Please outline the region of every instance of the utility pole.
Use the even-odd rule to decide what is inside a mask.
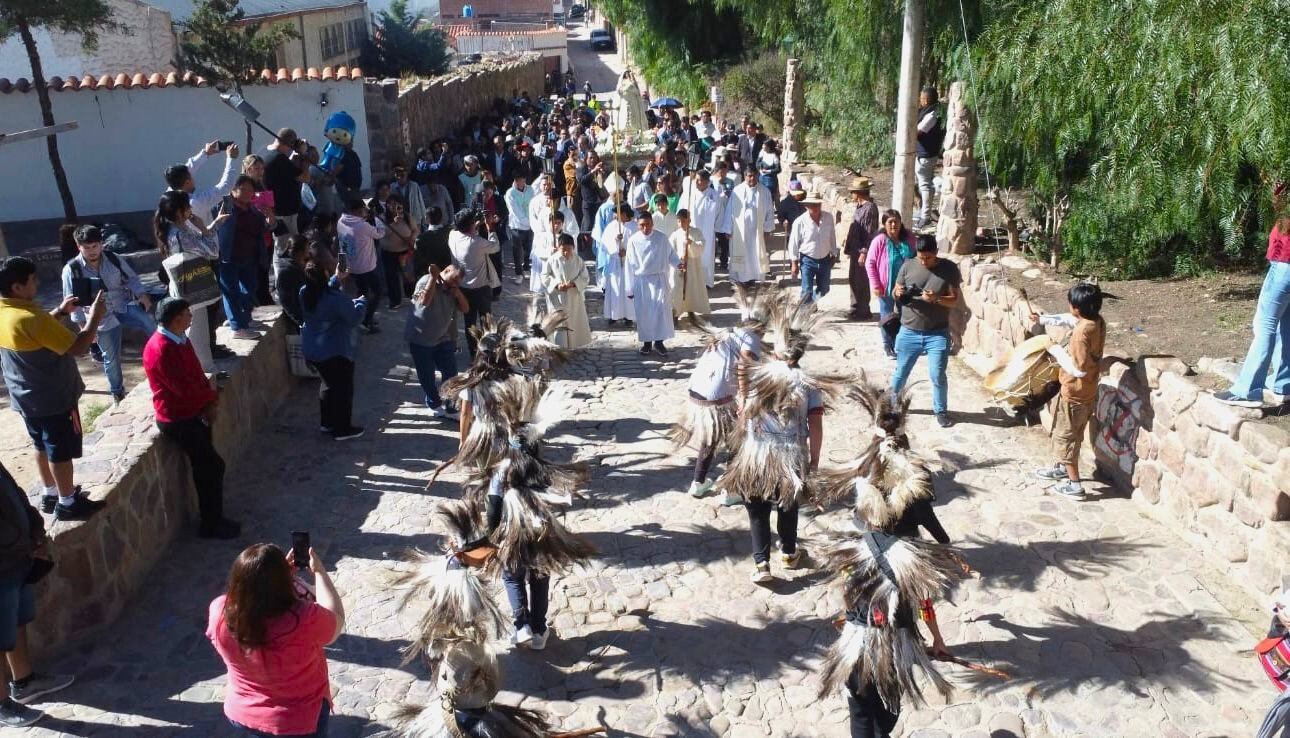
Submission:
[[[907,225],[913,223],[913,208],[915,185],[916,127],[924,30],[925,0],[905,0],[905,5],[895,146],[895,158],[893,176],[892,208],[901,213],[903,221]]]

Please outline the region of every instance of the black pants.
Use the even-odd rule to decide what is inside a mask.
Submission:
[[[390,310],[399,307],[405,295],[406,286],[403,277],[403,270],[399,254],[381,250],[380,255]]]
[[[525,566],[516,570],[503,570],[502,577],[513,614],[514,627],[518,630],[528,625],[536,636],[546,632],[549,597],[550,577],[538,574]]]
[[[473,360],[477,350],[477,343],[470,329],[480,321],[483,316],[491,314],[491,307],[493,296],[492,288],[487,286],[462,290],[470,308],[464,318],[469,356]]]
[[[768,563],[771,545],[770,515],[773,508],[777,513],[776,528],[781,542],[781,552],[791,555],[796,552],[797,544],[798,506],[794,505],[787,509],[769,501],[760,499],[749,499],[746,504],[753,545],[753,556],[755,563]]]
[[[847,682],[848,703],[851,720],[851,738],[888,738],[899,717],[900,706],[898,702],[890,707],[885,705],[876,687],[871,682],[862,690],[858,690],[854,676]]]
[[[728,271],[728,267],[730,252],[730,234],[715,233],[715,258],[718,268],[724,272]]]
[[[370,328],[374,325],[374,318],[378,302],[381,296],[381,280],[378,268],[364,273],[351,273],[349,276],[356,291],[366,298],[366,313],[364,319],[364,325]]]
[[[848,279],[852,302],[851,311],[854,317],[862,319],[869,319],[873,318],[870,306],[871,291],[865,264],[854,256],[848,256],[849,267],[848,272]]]
[[[695,463],[694,475],[693,480],[701,484],[705,481],[715,456],[716,448],[716,444],[711,444],[701,448]]]
[[[523,230],[511,229],[510,234],[510,239],[515,267],[516,276],[521,276],[530,270],[530,264],[533,239],[533,232],[529,230]]]
[[[328,432],[339,432],[349,430],[352,426],[351,420],[353,399],[355,365],[353,361],[342,356],[335,356],[325,360],[311,363],[320,376],[319,396],[320,416],[320,426]]]
[[[178,444],[188,457],[193,481],[197,493],[201,527],[204,531],[211,530],[223,520],[223,482],[225,463],[214,447],[211,428],[199,417],[169,422],[158,422],[157,425],[162,435]]]

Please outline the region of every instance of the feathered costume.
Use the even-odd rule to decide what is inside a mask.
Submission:
[[[777,294],[770,290],[751,293],[742,285],[735,284],[735,294],[741,317],[740,323],[734,328],[718,332],[708,331],[706,324],[696,319],[694,324],[706,332],[704,352],[697,362],[689,383],[690,397],[682,416],[669,432],[669,437],[678,449],[689,446],[702,450],[730,444],[738,409],[734,400],[742,349],[752,343],[760,348],[761,337],[781,308]]]
[[[827,567],[839,573],[837,583],[844,600],[845,618],[840,637],[826,657],[821,682],[821,696],[847,687],[854,695],[874,689],[893,715],[904,698],[919,706],[925,701],[915,672],[922,671],[936,689],[947,695],[950,687],[928,655],[915,623],[915,610],[927,621],[936,618],[931,602],[942,595],[952,580],[962,573],[960,558],[952,547],[919,539],[906,514],[913,506],[933,499],[931,476],[924,462],[911,453],[904,426],[909,397],[869,386],[863,381],[849,394],[875,418],[874,435],[855,460],[841,468],[820,473],[817,500],[823,504],[846,501],[852,505],[854,527],[831,535],[824,555]]]
[[[811,373],[795,365],[809,343],[810,333],[824,316],[810,303],[792,305],[775,318],[774,355],[745,368],[748,379],[748,395],[744,409],[745,424],[735,428],[732,438],[735,451],[725,472],[716,483],[717,488],[752,499],[772,500],[782,507],[796,506],[810,497],[808,476],[810,453],[805,427],[809,402],[812,397],[827,399],[838,395],[843,379]]]
[[[531,710],[493,703],[501,685],[500,668],[493,654],[480,644],[460,641],[452,645],[445,654],[435,679],[440,703],[423,707],[408,707],[396,720],[400,725],[387,734],[406,738],[546,738],[549,724],[542,714]]]

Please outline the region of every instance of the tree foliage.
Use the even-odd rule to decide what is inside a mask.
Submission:
[[[729,67],[723,74],[718,83],[725,97],[725,109],[737,115],[747,113],[754,119],[767,125],[769,131],[776,132],[780,129],[784,111],[784,93],[786,82],[786,58],[775,52],[768,52],[747,62]]]
[[[105,0],[59,0],[53,3],[46,0],[3,0],[0,4],[0,41],[14,34],[19,35],[27,54],[45,128],[54,126],[56,121],[33,30],[42,27],[57,32],[80,36],[83,49],[90,51],[97,49],[100,32],[112,30],[123,32],[129,31],[112,20],[112,10]],[[56,135],[46,136],[48,156],[63,206],[65,219],[71,224],[78,220],[74,199],[61,160]]]
[[[979,122],[978,159],[1006,186],[1033,188],[1042,211],[1068,201],[1064,256],[1078,268],[1114,277],[1185,273],[1218,265],[1257,261],[1270,224],[1269,182],[1290,177],[1290,23],[1286,23],[1286,0],[1143,0],[1111,2],[1076,0],[927,0],[922,79],[943,89],[954,79],[969,81]],[[763,50],[778,50],[801,58],[806,66],[809,153],[855,166],[891,161],[904,0],[816,0],[807,12],[794,0],[689,0],[687,13],[698,13],[708,4],[754,37],[746,49],[722,50],[703,37],[697,40],[709,50],[705,71],[725,68]],[[696,41],[655,20],[649,0],[612,0],[627,19],[632,50]],[[683,53],[668,45],[667,58],[683,58]]]
[[[430,76],[442,74],[448,70],[450,59],[447,40],[443,32],[426,22],[420,14],[409,11],[407,0],[394,0],[387,11],[381,11],[379,24],[374,37],[365,43],[360,64],[365,73],[380,77],[401,77],[405,75]]]

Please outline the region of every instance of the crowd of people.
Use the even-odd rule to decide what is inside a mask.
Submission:
[[[202,538],[238,539],[242,528],[223,511],[224,463],[213,442],[221,378],[216,328],[225,322],[235,340],[257,338],[256,306],[278,303],[319,381],[319,431],[339,443],[365,434],[354,415],[355,372],[362,338],[380,332],[382,312],[396,315],[431,418],[457,421],[458,451],[442,465],[464,473],[459,496],[440,505],[447,551],[418,558],[404,576],[410,597],[429,607],[411,640],[434,667],[443,702],[407,714],[399,735],[536,737],[547,733],[544,715],[495,703],[501,679],[488,644],[506,635],[515,647],[541,651],[547,646],[551,579],[596,553],[562,518],[587,470],[545,458],[543,437],[568,411],[569,398],[549,385],[555,366],[594,340],[587,291],[599,287],[603,331],[632,330],[641,355],[666,357],[680,320],[706,335],[672,439],[696,455],[688,494],[747,510],[751,581],[761,585],[810,562],[797,539],[801,505],[847,508],[858,525],[829,537],[816,562],[834,572],[845,605],[820,683],[849,697],[854,735],[889,736],[903,704],[921,704],[917,674],[944,690],[936,662],[953,659],[936,622],[934,603],[955,577],[971,572],[935,515],[930,473],[914,453],[904,424],[910,401],[904,389],[919,358],[926,355],[936,422],[951,427],[947,378],[951,311],[962,301],[962,279],[954,262],[938,257],[936,239],[906,227],[901,212],[878,209],[865,176],[849,182],[855,209],[839,244],[833,215],[795,178],[780,198],[778,147],[753,120],[719,124],[707,110],[690,116],[652,108],[631,134],[649,137],[649,161],[613,161],[622,134],[591,94],[536,101],[520,90],[489,115],[471,119],[458,134],[425,146],[362,196],[361,164],[350,156],[334,172],[321,169],[316,149],[290,129],[280,129],[265,158],[214,142],[166,172],[153,226],[167,293],[155,296],[125,260],[103,249],[99,228],[75,228],[76,255],[62,269],[63,300],[53,312],[38,307],[36,265],[18,256],[0,264],[0,353],[6,385],[35,447],[43,512],[58,520],[84,520],[103,507],[73,483],[83,435],[77,405],[84,386],[73,357],[98,351],[114,399],[122,398],[121,333],[126,326],[148,334],[142,358],[159,433],[190,461]],[[207,635],[228,670],[224,715],[247,735],[325,736],[332,706],[324,647],[338,639],[346,621],[342,600],[317,554],[260,543],[243,550],[230,571],[227,591],[210,603]],[[0,539],[0,645],[9,681],[0,724],[20,728],[40,716],[26,705],[70,684],[71,677],[34,672],[26,655],[25,627],[35,616],[32,585],[49,570],[44,519],[10,475],[0,468],[1,523],[15,532]],[[1063,496],[1080,500],[1079,445],[1092,416],[1105,331],[1097,286],[1081,284],[1069,291],[1069,314],[1032,316],[1035,326],[1062,324],[1074,330],[1054,412],[1053,465],[1035,472]],[[852,320],[874,319],[894,371],[888,388],[803,367],[833,272],[845,256]],[[874,418],[853,459],[835,468],[820,468],[827,412],[848,397]],[[719,331],[704,320],[720,274],[734,287],[740,313],[736,326]],[[919,177],[939,151],[935,92],[926,90],[919,118]],[[493,314],[508,272],[534,309],[522,323]],[[791,290],[776,289],[766,235],[783,227]],[[212,187],[197,189],[195,175],[207,160],[223,157],[221,175]],[[509,620],[492,598],[489,578],[500,578],[511,608]],[[913,221],[923,227],[933,218],[930,189]],[[926,650],[916,624],[921,619],[932,640]]]

